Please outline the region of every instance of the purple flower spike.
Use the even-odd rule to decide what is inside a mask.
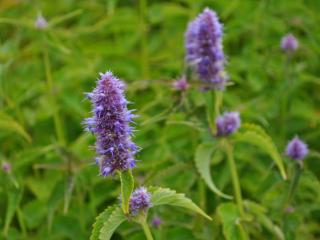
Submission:
[[[295,160],[303,160],[308,153],[309,152],[307,144],[302,141],[297,137],[295,137],[287,144],[286,151],[286,155]]]
[[[299,45],[297,39],[293,36],[295,35],[289,34],[288,34],[284,36],[281,41],[281,49],[284,51],[288,53],[293,52],[297,49]]]
[[[198,43],[197,39],[198,35],[198,22],[196,18],[195,20],[189,23],[188,26],[187,30],[185,34],[185,41],[186,57],[186,61],[191,63],[195,62],[198,58]]]
[[[141,188],[138,188],[133,192],[131,196],[129,205],[130,209],[130,213],[133,215],[137,215],[139,211],[146,211],[151,205],[150,201],[151,197],[151,195],[147,190],[147,189],[143,187],[139,187]]]
[[[162,224],[162,220],[158,217],[154,217],[152,220],[152,226],[155,226],[153,227],[157,228]]]
[[[95,159],[96,163],[100,166],[100,171],[101,175],[106,176],[113,174],[116,170],[123,171],[133,168],[135,165],[135,161],[134,156],[138,149],[136,145],[131,140],[132,128],[129,124],[135,116],[132,111],[127,109],[127,101],[124,96],[124,83],[118,79],[110,72],[106,72],[105,74],[100,74],[101,78],[97,80],[97,86],[92,92],[86,94],[92,102],[92,110],[93,116],[84,120],[84,124],[86,125],[86,130],[92,133],[96,136],[96,150],[97,156]]]
[[[185,76],[182,76],[181,78],[173,82],[173,88],[179,91],[183,91],[187,90],[190,86],[187,81]]]
[[[221,116],[217,117],[216,121],[217,135],[218,136],[227,136],[233,133],[240,127],[241,123],[240,117],[238,112],[226,112]]]
[[[216,89],[223,90],[227,81],[227,77],[224,71],[225,58],[222,47],[222,25],[219,21],[216,13],[208,8],[206,8],[196,19],[189,24],[185,36],[186,60],[189,64],[195,67],[200,79],[203,83],[205,89]]]
[[[48,24],[47,20],[43,17],[41,13],[39,13],[35,22],[35,27],[39,29],[43,29],[47,28]]]

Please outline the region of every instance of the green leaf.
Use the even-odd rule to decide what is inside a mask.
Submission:
[[[242,129],[247,129],[245,130],[253,131],[265,137],[266,138],[268,138],[272,143],[272,139],[271,138],[265,131],[261,126],[255,124],[249,123],[243,123],[241,126]]]
[[[256,125],[252,124],[243,124],[242,129],[243,127],[246,131],[235,134],[235,140],[239,142],[243,142],[250,143],[259,147],[267,153],[268,153],[273,160],[277,166],[283,179],[287,179],[286,173],[282,159],[279,153],[277,148],[269,135],[260,127]]]
[[[151,199],[152,207],[158,206],[161,205],[169,205],[181,207],[186,208],[199,214],[210,220],[212,220],[210,216],[209,216],[204,212],[195,204],[188,198],[183,194],[179,193],[176,193],[176,191],[167,188],[155,187],[150,187],[149,190],[152,194]]]
[[[234,203],[226,203],[220,205],[217,210],[218,214],[221,219],[223,226],[223,233],[226,239],[229,240],[245,240],[249,239],[240,221],[240,215],[236,206]]]
[[[198,171],[200,175],[207,185],[213,192],[222,197],[228,199],[232,199],[233,197],[229,195],[225,194],[218,189],[214,183],[211,177],[210,170],[210,163],[211,157],[215,149],[215,148],[214,144],[210,143],[203,143],[198,146],[196,150],[195,157],[195,164]]]
[[[132,175],[131,170],[127,170],[129,171],[121,172],[119,173],[121,182],[121,200],[122,208],[124,213],[127,214],[129,213],[129,205],[130,197],[134,188],[134,180]]]
[[[8,232],[10,224],[18,207],[22,197],[22,190],[20,189],[14,189],[9,192],[8,193],[8,203],[6,213],[4,228],[4,235],[6,236]]]
[[[109,216],[104,216],[104,219],[101,220],[107,219],[105,220],[107,221],[103,221],[103,225],[100,231],[99,238],[99,240],[109,240],[116,229],[120,224],[126,220],[126,217],[120,207],[116,207],[107,215]]]
[[[270,220],[266,214],[267,213],[267,209],[264,207],[256,203],[249,201],[245,201],[246,208],[257,218],[258,222],[262,224],[262,226],[263,226],[277,237],[277,239],[284,240],[285,238],[283,233],[281,229]]]
[[[47,212],[47,208],[46,203],[47,202],[36,199],[31,201],[30,201],[24,205],[22,211],[23,215],[23,219],[24,219],[28,229],[35,229],[44,223],[46,216]]]
[[[97,240],[99,239],[99,235],[105,221],[106,222],[108,220],[112,212],[119,206],[116,205],[112,205],[114,206],[110,206],[97,216],[96,219],[95,223],[93,224],[93,228],[91,233],[90,240]]]
[[[12,131],[20,135],[21,136],[30,143],[32,141],[30,136],[20,124],[16,122],[13,118],[8,115],[4,113],[0,113],[0,129],[2,129],[8,131]]]

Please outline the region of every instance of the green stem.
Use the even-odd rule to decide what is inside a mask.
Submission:
[[[216,90],[215,93],[215,117],[218,117],[220,114],[220,108],[222,104],[223,98],[223,91]]]
[[[233,151],[233,147],[226,139],[225,141],[225,145],[227,157],[231,174],[234,191],[235,197],[239,212],[242,218],[244,215],[244,210],[242,198],[240,185],[239,178],[237,172],[236,165],[234,160]]]
[[[147,240],[153,240],[153,237],[149,227],[146,221],[143,221],[141,224],[142,227],[145,234]]]
[[[282,141],[285,141],[286,137],[286,123],[287,115],[289,107],[288,100],[289,99],[292,86],[291,72],[290,68],[291,64],[291,56],[287,54],[286,59],[284,65],[284,75],[283,80],[284,78],[282,93],[282,98],[280,102],[280,120],[281,132],[280,130]]]
[[[140,49],[140,60],[142,75],[144,79],[148,79],[149,77],[149,62],[148,55],[147,36],[147,25],[145,21],[145,18],[147,10],[147,0],[139,0],[140,21],[140,32],[141,36]]]
[[[288,195],[288,196],[285,203],[285,207],[287,207],[289,206],[295,192],[297,188],[301,174],[303,169],[301,164],[297,163],[295,165],[294,174],[293,178],[290,184]]]
[[[206,109],[207,119],[209,126],[210,129],[213,135],[216,133],[216,127],[215,120],[220,114],[220,110],[222,103],[223,96],[223,92],[221,91],[211,91],[205,94],[204,93],[206,104]]]
[[[77,9],[79,10],[75,10],[69,13],[55,18],[51,20],[49,24],[50,24],[51,27],[55,25],[59,24],[65,21],[75,17],[81,14],[84,11],[81,9]]]
[[[44,61],[46,77],[50,100],[53,110],[53,115],[56,134],[59,142],[62,146],[65,146],[66,142],[65,140],[64,133],[61,120],[57,106],[57,104],[54,94],[55,96],[53,85],[52,77],[51,72],[51,68],[47,49],[44,45],[44,54],[43,52],[44,57]]]
[[[215,132],[215,128],[213,112],[213,97],[212,90],[211,92],[207,92],[203,94],[206,106],[206,114],[207,120],[209,127],[209,128],[213,135]]]

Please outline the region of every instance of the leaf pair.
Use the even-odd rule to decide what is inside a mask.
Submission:
[[[277,148],[273,142],[270,136],[259,126],[253,124],[244,123],[242,126],[243,132],[237,133],[234,138],[237,142],[244,142],[253,144],[259,147],[267,153],[268,153],[278,167],[282,177],[286,180],[286,174],[283,162]],[[200,175],[211,190],[219,196],[228,199],[232,199],[232,196],[225,194],[218,189],[214,183],[211,176],[210,168],[210,164],[213,153],[217,150],[217,140],[212,142],[207,142],[200,144],[196,150],[195,157],[195,164],[198,171]]]
[[[124,214],[121,208],[117,205],[113,205],[105,210],[96,218],[96,222],[94,223],[92,232],[90,240],[106,240],[110,239],[115,230],[120,226],[120,224],[127,220],[127,218]],[[210,216],[205,213],[195,204],[188,198],[184,194],[176,193],[176,191],[166,188],[155,187],[151,187],[147,189],[151,194],[151,207],[163,205],[169,205],[181,207],[185,208],[200,214],[201,215],[210,220],[212,220]]]

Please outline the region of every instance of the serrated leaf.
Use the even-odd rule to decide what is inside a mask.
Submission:
[[[281,176],[285,179],[287,179],[286,173],[282,159],[279,153],[277,148],[273,142],[271,138],[261,127],[251,124],[245,124],[246,129],[247,128],[245,132],[243,132],[235,134],[235,140],[239,142],[245,142],[250,143],[259,147],[267,153],[268,153],[273,160],[277,166],[280,172]]]
[[[213,192],[222,197],[228,199],[232,199],[233,197],[229,195],[225,194],[218,189],[214,183],[211,177],[210,170],[210,163],[211,157],[215,149],[214,145],[210,143],[203,143],[198,146],[196,150],[195,157],[195,164],[198,171],[200,175],[207,185]]]
[[[126,220],[126,217],[120,207],[115,207],[110,213],[108,219],[102,223],[104,224],[103,225],[100,231],[99,238],[99,240],[109,240],[114,232],[120,224]]]
[[[158,206],[161,205],[169,205],[181,207],[188,209],[197,213],[201,215],[210,220],[212,220],[210,216],[209,216],[199,208],[199,207],[183,194],[179,193],[176,193],[176,191],[166,188],[154,187],[150,187],[149,190],[152,194],[151,199],[152,207]]]
[[[220,205],[217,210],[218,214],[220,217],[222,222],[223,228],[223,233],[226,239],[229,240],[245,240],[249,239],[240,221],[240,215],[236,206],[234,203],[226,203]]]
[[[115,208],[119,206],[115,205],[112,205],[114,206],[110,206],[97,216],[96,219],[95,223],[93,224],[93,228],[91,233],[90,240],[98,240],[99,238],[101,228],[102,229],[104,222],[106,222],[109,218],[111,214],[115,209]]]
[[[130,197],[134,188],[134,180],[132,175],[131,170],[127,170],[129,171],[121,172],[120,171],[121,189],[121,203],[123,211],[125,214],[129,213],[129,205]]]
[[[20,135],[21,136],[30,143],[32,141],[30,136],[20,124],[16,122],[13,118],[8,115],[4,113],[0,113],[0,129],[2,129],[8,131],[12,131]]]

